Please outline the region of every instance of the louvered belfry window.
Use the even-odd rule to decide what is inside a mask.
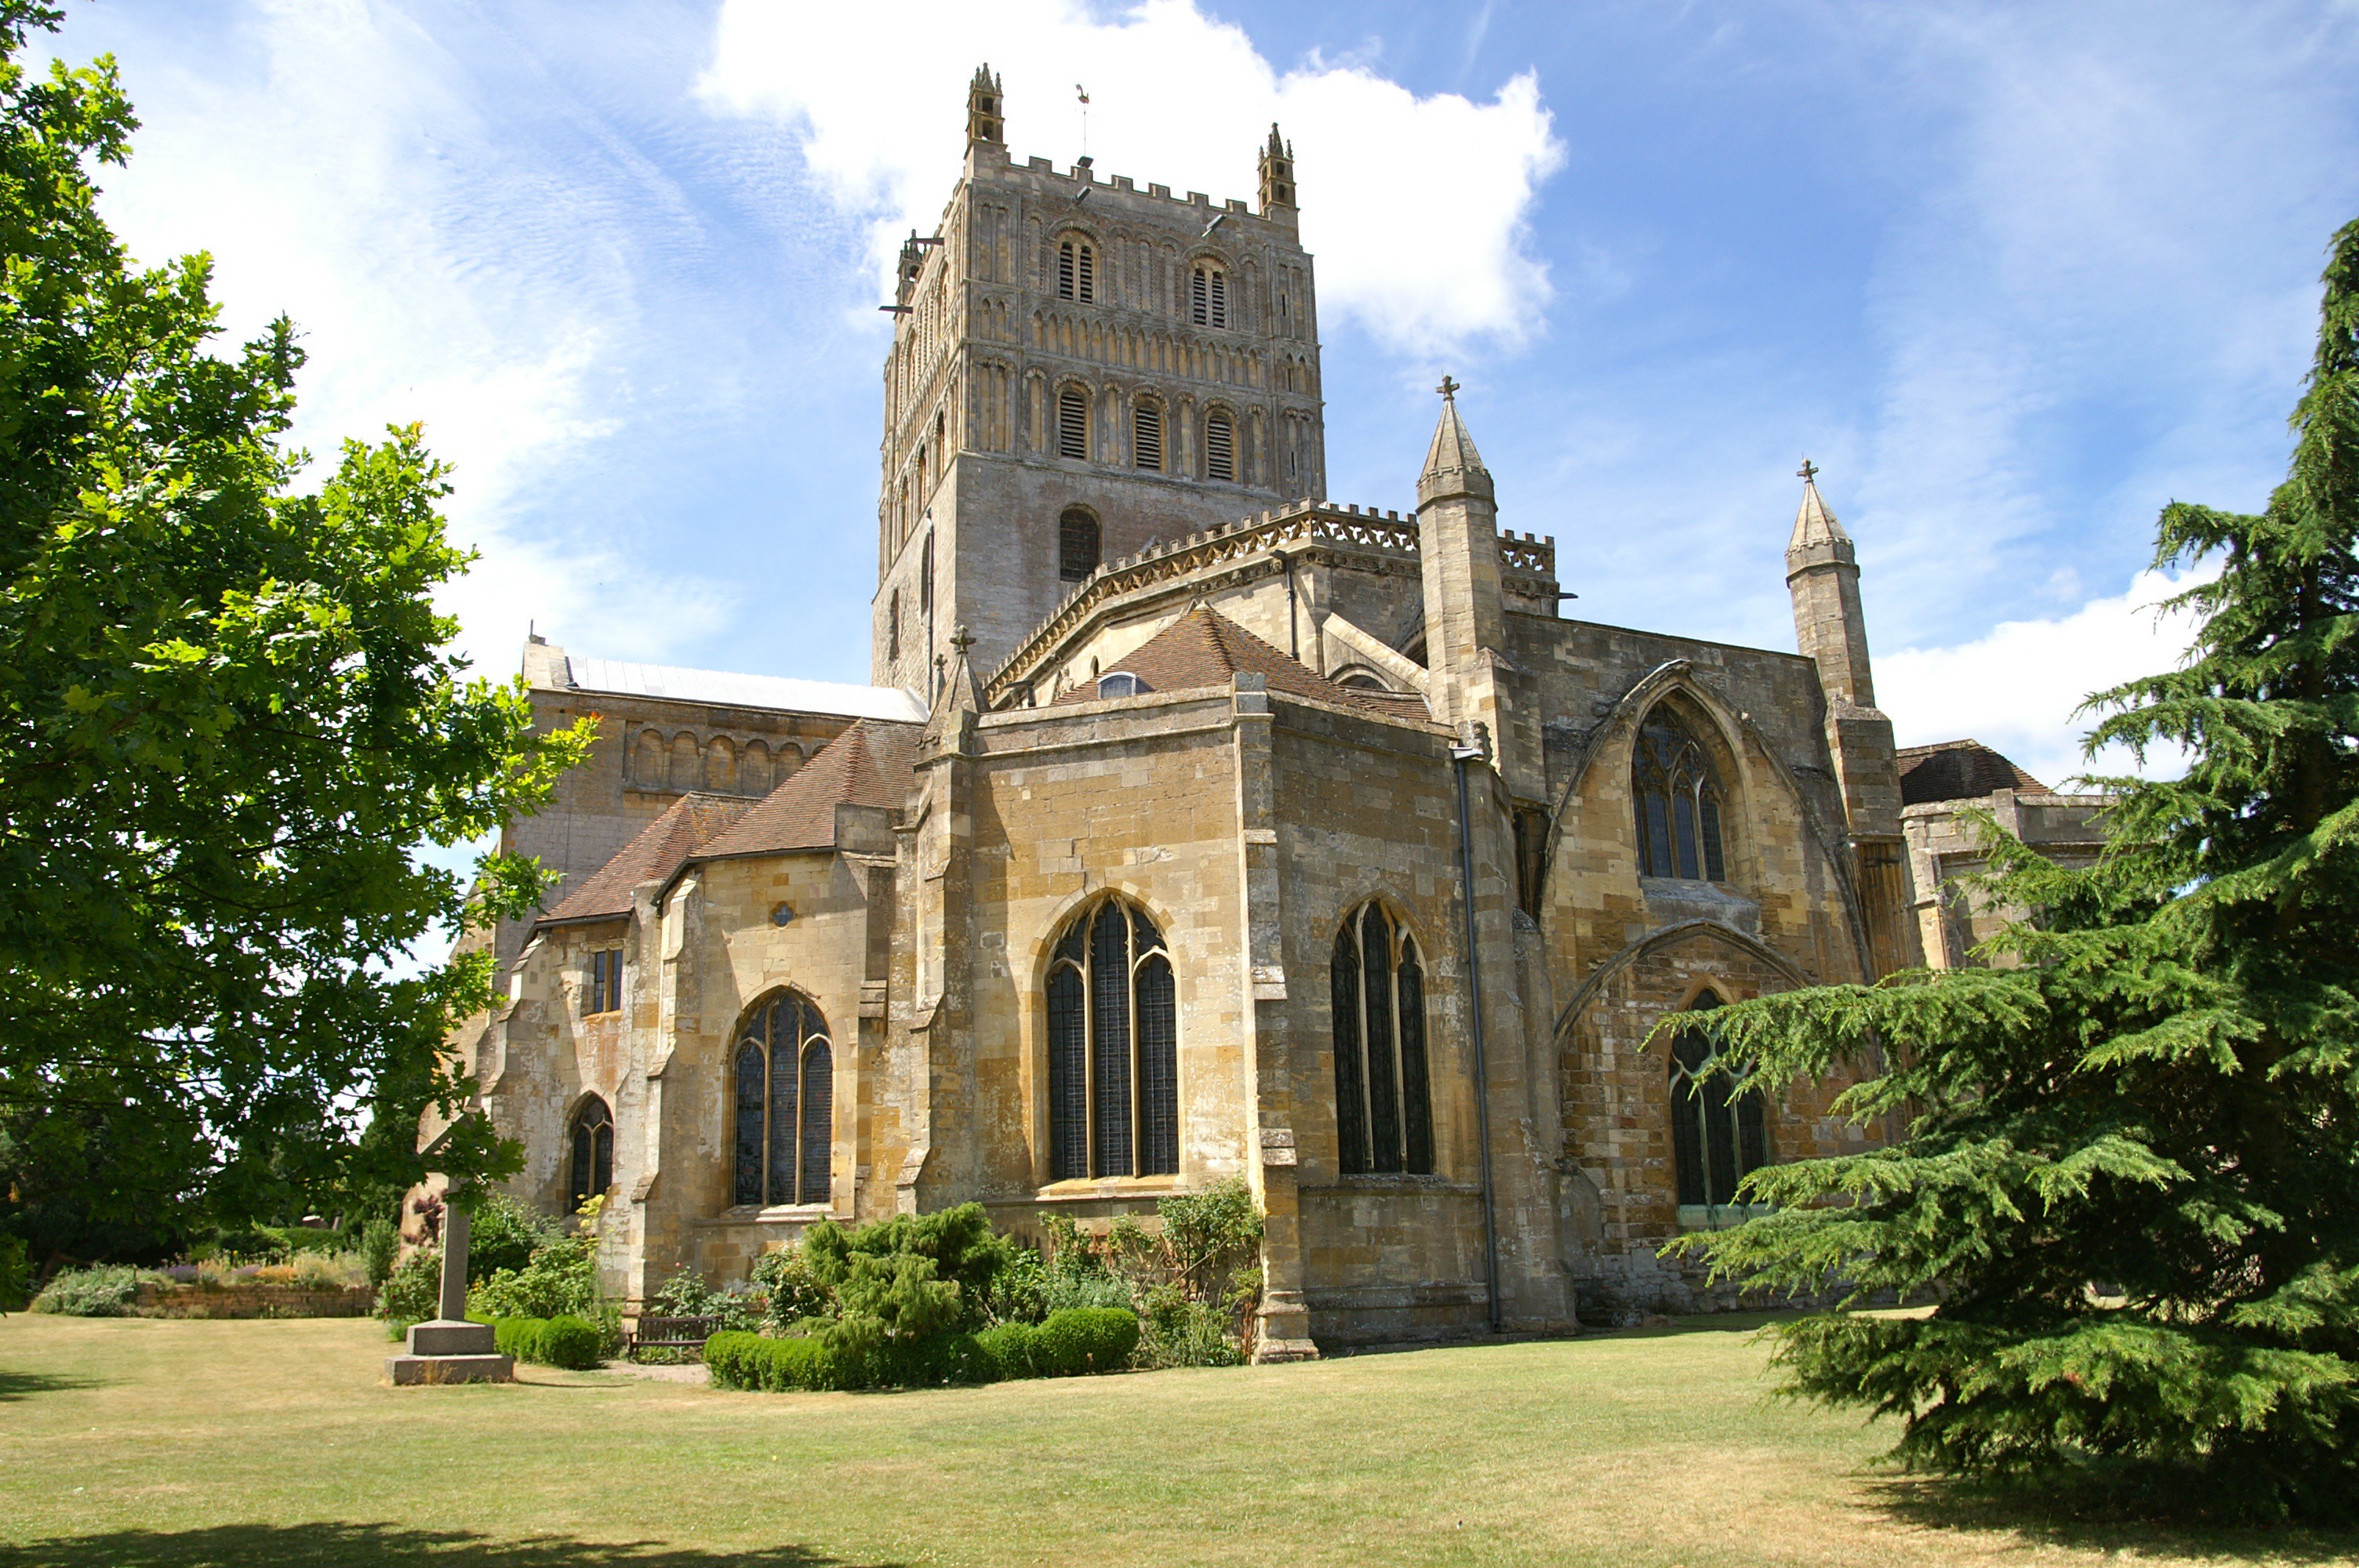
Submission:
[[[1060,297],[1084,302],[1094,301],[1094,265],[1093,247],[1083,242],[1068,240],[1060,243],[1057,269],[1057,292]]]
[[[735,1205],[821,1204],[830,1201],[832,1187],[832,1056],[827,1027],[816,1006],[797,993],[786,991],[757,1006],[741,1028],[734,1062]]]
[[[1088,397],[1079,387],[1066,386],[1059,395],[1059,416],[1058,434],[1060,457],[1085,461],[1088,457]]]
[[[1340,1168],[1344,1174],[1380,1173],[1434,1173],[1435,1165],[1421,961],[1414,939],[1373,901],[1346,919],[1335,938],[1331,980]]]
[[[1207,416],[1205,424],[1205,439],[1207,477],[1215,481],[1234,482],[1234,427],[1226,414],[1213,413]]]
[[[1141,404],[1134,411],[1134,463],[1138,469],[1158,470],[1163,468],[1163,418],[1161,409],[1152,405]]]
[[[1726,881],[1723,832],[1723,790],[1707,753],[1682,724],[1659,706],[1642,723],[1634,754],[1632,778],[1641,876]]]
[[[1190,319],[1193,325],[1223,329],[1228,327],[1228,303],[1224,270],[1211,265],[1199,265],[1192,270],[1190,297]]]
[[[569,1207],[577,1210],[592,1197],[605,1193],[613,1183],[614,1122],[605,1100],[592,1094],[575,1110],[570,1125]]]
[[[1761,1094],[1727,1074],[1706,1074],[1713,1054],[1709,1042],[1693,1032],[1682,1031],[1673,1037],[1669,1076],[1678,1202],[1684,1206],[1720,1206],[1736,1201],[1738,1184],[1745,1174],[1767,1163],[1765,1105]],[[1720,999],[1707,990],[1692,1004],[1691,1012],[1719,1007]]]
[[[1111,896],[1073,918],[1055,944],[1047,987],[1049,1170],[1051,1180],[1175,1173],[1180,1170],[1175,982],[1169,949],[1148,915]]]

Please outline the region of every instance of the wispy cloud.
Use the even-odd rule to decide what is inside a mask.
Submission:
[[[1305,242],[1319,256],[1321,305],[1397,348],[1428,352],[1472,339],[1520,343],[1532,330],[1551,289],[1527,227],[1538,189],[1563,158],[1534,73],[1518,74],[1485,103],[1450,92],[1420,97],[1364,65],[1317,61],[1281,74],[1240,28],[1209,18],[1190,0],[1149,0],[1103,22],[1076,0],[921,0],[894,11],[895,47],[875,48],[873,14],[817,0],[724,0],[705,88],[713,104],[734,114],[771,116],[799,127],[805,157],[841,207],[871,222],[873,262],[884,278],[901,233],[934,223],[962,141],[965,85],[977,64],[988,59],[1005,81],[1010,150],[1055,156],[1060,167],[1082,150],[1077,83],[1090,89],[1089,148],[1098,168],[1225,197],[1255,194],[1255,152],[1276,120],[1298,150]],[[1438,218],[1434,229],[1420,232],[1405,216],[1420,205]]]

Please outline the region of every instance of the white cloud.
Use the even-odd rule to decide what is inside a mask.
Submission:
[[[326,466],[342,438],[379,439],[387,425],[423,421],[429,449],[453,466],[452,536],[481,548],[484,559],[443,595],[443,608],[462,618],[462,645],[484,674],[511,673],[529,620],[563,621],[605,647],[661,654],[648,620],[594,595],[598,577],[621,575],[609,553],[515,526],[527,498],[614,430],[600,406],[618,333],[630,330],[634,300],[586,194],[521,166],[450,41],[378,0],[262,0],[187,50],[126,49],[125,83],[142,120],[128,168],[103,171],[103,213],[136,257],[150,265],[199,249],[212,254],[227,349],[282,312],[293,318],[310,359],[299,377],[297,437]],[[101,11],[57,42],[68,59],[116,43]],[[727,597],[712,583],[663,583],[679,603],[708,611]]]
[[[2053,788],[2086,772],[2135,772],[2129,758],[2110,750],[2093,764],[2081,756],[2081,741],[2097,720],[2074,714],[2089,695],[2134,678],[2174,668],[2185,654],[2193,628],[2184,612],[2159,613],[2157,607],[2176,593],[2217,574],[2214,565],[2176,577],[2141,571],[2123,595],[2094,600],[2060,619],[2002,622],[1984,637],[1952,646],[1908,650],[1876,657],[1874,671],[1879,704],[1893,719],[1902,746],[1971,738],[1993,747]],[[2172,753],[2149,753],[2147,773],[2169,773],[2180,763]]]
[[[1256,151],[1274,120],[1296,147],[1305,243],[1319,258],[1321,302],[1397,349],[1430,353],[1478,337],[1511,343],[1526,338],[1550,293],[1546,265],[1533,253],[1525,227],[1538,187],[1564,158],[1532,72],[1516,75],[1487,103],[1448,93],[1421,98],[1361,65],[1312,60],[1281,74],[1237,27],[1206,17],[1190,0],[1147,0],[1110,22],[1094,21],[1080,0],[927,0],[893,10],[891,48],[878,47],[878,13],[813,0],[724,0],[704,92],[727,112],[775,117],[802,128],[806,161],[843,210],[869,220],[878,275],[889,280],[891,254],[909,227],[931,231],[963,146],[965,88],[977,64],[988,59],[1003,78],[1011,154],[1051,156],[1061,168],[1082,150],[1077,84],[1089,87],[1088,147],[1098,169],[1223,198],[1255,196]]]

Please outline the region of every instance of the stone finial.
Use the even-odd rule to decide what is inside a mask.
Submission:
[[[1495,486],[1455,404],[1454,395],[1462,385],[1447,375],[1436,389],[1444,404],[1418,485],[1419,507],[1449,495],[1473,494],[1489,502],[1495,499]]]
[[[999,79],[992,73],[987,63],[978,69],[970,85],[968,106],[968,139],[971,144],[1005,145],[1003,99]]]

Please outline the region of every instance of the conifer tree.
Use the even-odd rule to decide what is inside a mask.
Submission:
[[[1747,1197],[1777,1206],[1737,1229],[1690,1242],[1721,1276],[1756,1290],[1839,1293],[1840,1307],[1782,1325],[1776,1355],[1795,1394],[1898,1418],[1902,1461],[1951,1474],[2093,1476],[2210,1513],[2325,1519],[2359,1513],[2359,222],[2334,236],[2316,357],[2294,415],[2291,471],[2258,516],[2173,503],[2159,519],[2158,568],[2217,559],[2219,576],[2177,597],[2200,627],[2181,667],[2096,694],[2089,749],[2184,747],[2192,765],[2176,781],[2108,777],[2107,850],[2093,866],[2060,868],[1985,821],[1993,861],[1984,894],[2028,914],[1979,952],[1985,967],[1787,993],[1678,1021],[1718,1037],[1723,1070],[1768,1085],[1847,1064],[1863,1077],[1842,1102],[1849,1115],[1906,1126],[1888,1147],[1756,1171]],[[1938,1304],[1928,1316],[1854,1311],[1886,1293]]]

